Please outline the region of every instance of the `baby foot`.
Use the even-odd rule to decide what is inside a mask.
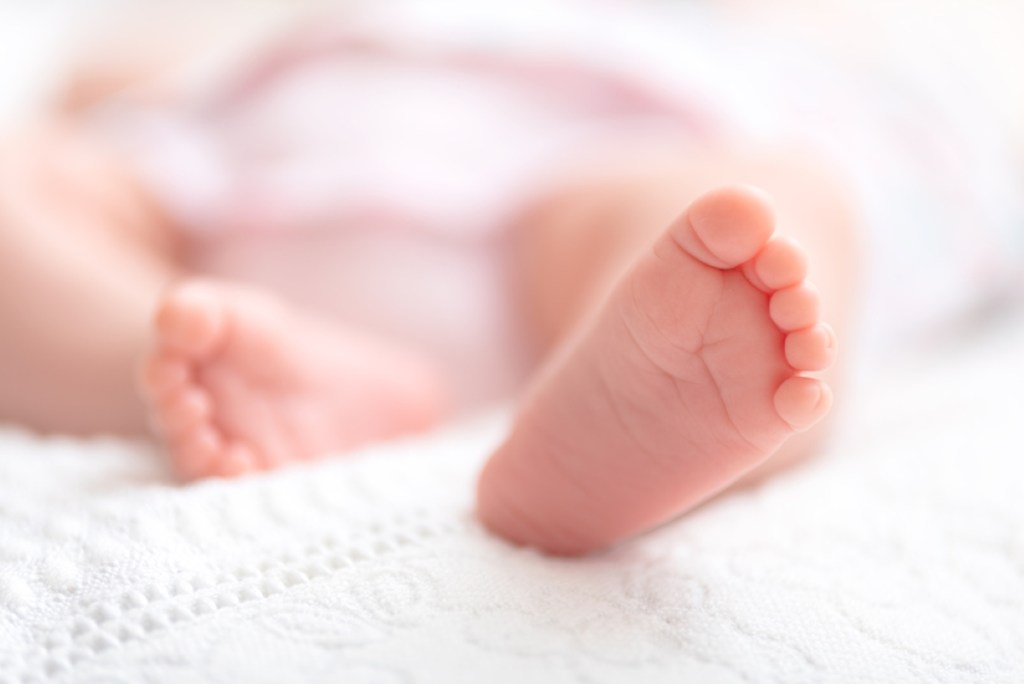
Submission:
[[[769,457],[788,437],[822,419],[832,403],[829,387],[802,372],[823,370],[832,363],[836,345],[832,330],[819,320],[819,299],[806,281],[807,260],[799,245],[775,233],[775,219],[767,197],[752,188],[736,187],[712,192],[695,201],[620,282],[592,327],[557,361],[526,402],[507,441],[494,454],[480,477],[477,512],[486,526],[510,540],[564,555],[591,551],[654,526],[696,505]]]
[[[443,404],[439,382],[425,363],[375,340],[292,311],[269,295],[244,287],[192,280],[172,289],[160,304],[155,321],[156,346],[145,368],[144,385],[156,428],[163,436],[175,466],[186,479],[215,475],[232,476],[351,447],[431,426],[441,415]]]

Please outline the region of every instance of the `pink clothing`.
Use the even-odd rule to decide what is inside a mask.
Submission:
[[[197,266],[208,272],[267,284],[298,302],[427,347],[460,379],[468,399],[504,395],[523,377],[530,360],[504,271],[506,227],[528,199],[548,186],[561,167],[596,149],[640,139],[687,141],[711,136],[718,122],[697,99],[645,81],[642,75],[599,60],[595,36],[541,48],[530,39],[535,15],[508,16],[486,46],[480,46],[481,22],[494,25],[496,16],[479,17],[462,27],[454,14],[448,26],[430,25],[443,17],[379,11],[341,16],[292,36],[256,60],[246,72],[175,110],[114,109],[106,115],[154,190],[196,245]],[[564,35],[574,14],[562,12],[557,29]]]
[[[698,6],[565,0],[499,4],[382,2],[313,24],[252,61],[250,69],[173,110],[112,109],[105,115],[168,210],[193,237],[202,269],[271,285],[302,303],[425,345],[471,386],[473,396],[503,393],[520,377],[527,362],[503,266],[504,229],[523,203],[593,149],[667,141],[681,148],[712,138],[812,147],[836,160],[858,190],[877,248],[876,328],[922,327],[997,285],[1010,262],[1005,229],[1019,208],[996,140],[980,128],[979,114],[925,78],[917,89],[878,84],[877,75],[852,72],[786,42],[740,43]],[[920,260],[922,245],[935,247]]]

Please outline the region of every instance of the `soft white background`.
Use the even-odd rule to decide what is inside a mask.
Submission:
[[[472,483],[477,469],[506,426],[501,415],[439,434],[242,481],[175,486],[150,448],[103,441],[40,440],[11,429],[0,432],[0,682],[525,682],[891,682],[1020,682],[1024,676],[1024,511],[1020,388],[1024,382],[1024,317],[943,344],[880,372],[849,415],[832,448],[810,466],[777,478],[762,487],[726,496],[662,530],[608,553],[579,561],[549,560],[489,538],[472,519]]]

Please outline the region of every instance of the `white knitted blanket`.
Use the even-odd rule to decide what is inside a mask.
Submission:
[[[0,431],[0,683],[12,682],[619,682],[1024,681],[1024,400],[1024,320],[960,346],[918,358],[872,391],[831,451],[814,464],[755,489],[723,497],[673,525],[601,556],[573,561],[548,559],[484,535],[470,514],[474,473],[507,424],[501,416],[425,438],[371,448],[358,455],[236,481],[176,486],[150,448],[105,441],[40,440],[15,430]]]

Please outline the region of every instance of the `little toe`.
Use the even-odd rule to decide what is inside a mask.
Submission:
[[[215,469],[215,474],[222,477],[233,478],[252,472],[259,469],[259,460],[255,452],[249,447],[241,443],[233,443],[227,447]]]
[[[804,371],[820,371],[825,370],[833,364],[835,360],[837,349],[836,337],[831,327],[824,323],[819,323],[808,328],[789,333],[786,337],[785,344],[785,355],[790,366],[797,370]]]
[[[302,460],[298,457],[291,459],[286,458],[283,452],[276,450],[267,450],[253,455],[253,469],[260,470],[274,470],[282,466],[291,460]]]
[[[800,431],[808,429],[826,415],[832,405],[832,391],[823,381],[812,378],[795,376],[784,381],[776,391],[774,401],[776,410],[781,418],[795,430]]]
[[[704,194],[692,203],[684,215],[675,223],[670,232],[677,244],[695,258],[710,266],[722,269],[733,268],[753,258],[762,248],[775,230],[775,216],[770,197],[762,191],[750,186],[729,186]]]
[[[170,354],[158,353],[147,360],[142,369],[142,386],[152,397],[162,397],[182,390],[190,380],[190,373],[188,365],[182,359]]]
[[[808,257],[803,248],[794,239],[777,235],[771,238],[753,261],[753,268],[758,284],[767,291],[779,290],[797,285],[807,277],[808,269]]]
[[[769,315],[778,328],[786,332],[800,330],[812,326],[820,320],[821,314],[821,299],[816,289],[809,283],[805,281],[797,285],[779,290],[772,295],[769,304]]]
[[[212,353],[222,338],[225,324],[223,311],[217,296],[201,283],[191,282],[174,288],[164,299],[157,311],[155,325],[163,344],[187,355],[200,356]]]
[[[223,442],[218,433],[211,426],[200,426],[200,427],[171,441],[171,450],[172,460],[180,475],[187,480],[192,480],[211,475],[214,467],[219,461],[223,453],[224,447]]]
[[[211,410],[211,402],[209,396],[198,388],[190,387],[168,396],[160,403],[158,408],[160,425],[165,434],[173,435],[180,434],[196,429],[196,427],[209,421]]]

